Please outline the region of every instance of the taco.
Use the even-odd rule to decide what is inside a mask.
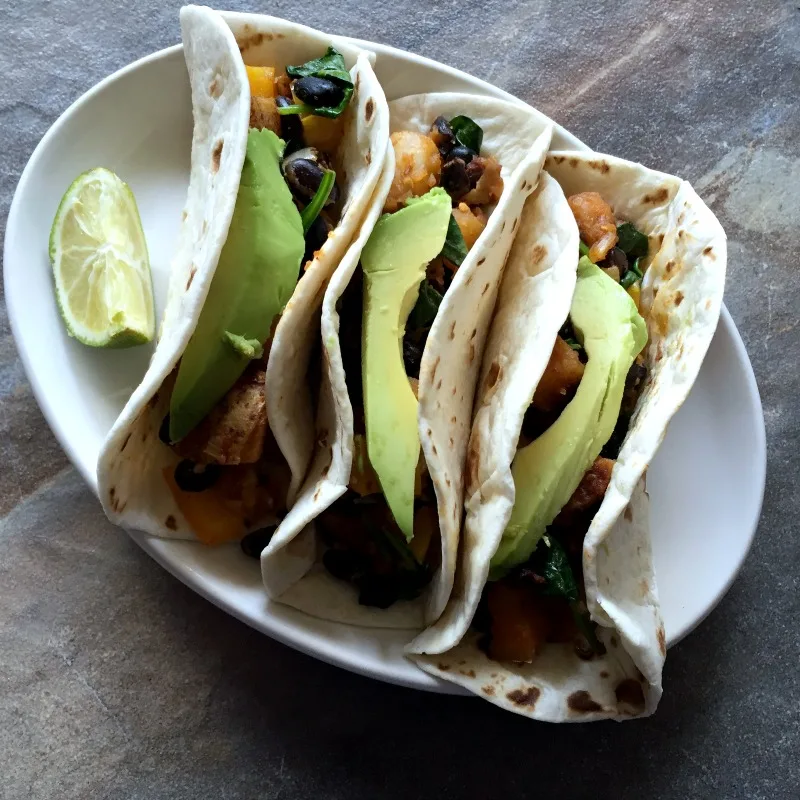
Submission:
[[[295,496],[313,455],[315,395],[319,388],[319,363],[312,350],[319,331],[319,311],[325,286],[358,229],[378,181],[388,143],[388,105],[370,64],[374,56],[338,39],[289,22],[259,15],[221,14],[205,7],[183,7],[181,24],[194,116],[190,181],[178,250],[171,269],[169,293],[159,342],[145,376],[111,430],[98,461],[98,491],[111,521],[162,537],[198,539],[208,545],[243,539],[245,533],[276,522]]]
[[[410,645],[411,657],[426,671],[461,685],[511,711],[545,721],[577,721],[652,714],[660,697],[666,639],[659,609],[649,533],[645,474],[672,417],[685,399],[697,375],[718,322],[725,280],[726,240],[720,224],[687,182],[627,161],[594,153],[550,152],[539,190],[528,202],[509,261],[484,356],[468,453],[466,518],[457,587],[443,616]]]
[[[319,617],[368,626],[418,629],[441,614],[451,591],[463,511],[463,468],[478,368],[505,261],[511,247],[525,199],[534,190],[551,136],[551,124],[530,107],[460,94],[429,94],[405,97],[390,104],[391,143],[381,184],[362,230],[363,251],[354,246],[333,275],[322,305],[322,344],[326,369],[315,460],[297,502],[262,555],[262,575],[269,596]]]

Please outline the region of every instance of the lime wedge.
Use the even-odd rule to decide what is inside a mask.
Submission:
[[[57,301],[69,334],[89,347],[127,347],[152,341],[155,331],[153,292],[147,247],[135,199],[129,187],[115,173],[103,168],[95,168],[80,175],[71,185],[61,200],[50,233],[49,252],[54,274]]]

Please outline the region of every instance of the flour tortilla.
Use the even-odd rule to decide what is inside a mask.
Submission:
[[[132,395],[109,434],[97,462],[100,499],[111,522],[161,537],[191,539],[195,537],[163,480],[162,468],[176,465],[179,457],[158,439],[159,427],[168,410],[174,371],[199,319],[227,234],[235,204],[246,148],[251,97],[244,64],[276,65],[297,64],[322,55],[330,44],[342,53],[357,88],[345,114],[344,135],[334,161],[344,205],[340,222],[304,273],[277,326],[267,368],[267,411],[271,429],[293,474],[288,501],[292,501],[312,459],[314,437],[314,415],[306,375],[325,285],[344,255],[366,211],[379,178],[388,144],[388,107],[371,65],[375,56],[344,41],[300,25],[262,15],[219,13],[205,7],[189,6],[181,9],[181,28],[192,95],[194,122],[190,179],[179,245],[172,265],[167,305],[159,342],[144,379]],[[258,520],[255,528],[277,520]]]
[[[391,129],[427,132],[436,116],[468,115],[484,128],[483,152],[499,158],[505,188],[486,228],[456,274],[444,298],[428,338],[420,369],[418,418],[421,443],[436,494],[442,540],[442,564],[425,595],[417,601],[398,602],[385,611],[358,605],[355,588],[328,575],[319,565],[315,530],[311,522],[346,491],[352,465],[353,413],[347,392],[339,338],[339,316],[335,306],[358,266],[359,254],[380,214],[394,174],[394,150],[389,147],[381,181],[357,242],[337,269],[326,292],[322,310],[322,335],[325,375],[318,429],[318,447],[310,472],[293,507],[262,554],[262,574],[269,597],[321,618],[370,627],[390,627],[417,630],[436,619],[442,612],[452,589],[463,510],[463,471],[478,369],[505,262],[513,241],[525,201],[536,186],[552,132],[551,122],[528,106],[458,93],[435,93],[405,97],[390,104]]]
[[[723,294],[726,263],[726,237],[719,223],[687,182],[628,161],[594,153],[552,152],[544,166],[564,190],[537,210],[530,199],[507,268],[495,319],[484,356],[476,416],[469,446],[465,532],[457,587],[443,616],[409,646],[414,659],[425,671],[459,684],[508,710],[543,721],[580,721],[650,715],[659,701],[666,642],[658,601],[649,532],[645,474],[673,416],[685,399],[697,375],[717,325]],[[487,578],[490,563],[514,506],[514,486],[511,469],[523,417],[567,313],[575,281],[577,229],[564,195],[596,190],[611,204],[618,219],[631,221],[650,238],[649,262],[642,289],[642,313],[648,323],[649,341],[645,355],[650,373],[612,474],[609,488],[584,540],[583,567],[588,607],[608,655],[582,662],[569,645],[548,645],[531,666],[493,662],[481,651],[470,625]],[[530,275],[531,250],[525,246],[526,238],[546,246],[547,255],[535,275]],[[556,182],[543,178],[539,199]],[[539,225],[541,213],[550,227]]]

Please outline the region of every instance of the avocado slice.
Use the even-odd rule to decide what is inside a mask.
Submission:
[[[516,500],[510,519],[491,564],[490,580],[497,579],[510,569],[528,560],[546,530],[569,499],[613,432],[619,414],[626,377],[633,362],[647,343],[647,327],[627,291],[584,256],[578,263],[578,279],[570,313],[573,326],[588,356],[586,367],[576,394],[553,425],[534,441],[518,451],[512,466]]]
[[[403,209],[381,217],[362,252],[361,260],[364,277],[362,378],[368,455],[395,520],[408,541],[413,538],[415,474],[420,454],[420,443],[417,425],[417,402],[406,374],[402,356],[402,342],[408,317],[416,302],[428,263],[440,254],[445,241],[451,212],[451,199],[444,189],[436,187],[423,196],[409,200]]]
[[[305,246],[301,218],[280,170],[284,142],[270,130],[250,129],[248,136],[246,153],[230,228],[209,291],[194,332],[182,356],[170,403],[170,441],[179,442],[208,414],[239,378],[251,359],[261,357],[263,342],[268,338],[274,318],[280,314],[294,291]]]

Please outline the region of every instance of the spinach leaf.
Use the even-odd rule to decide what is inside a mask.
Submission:
[[[442,295],[425,279],[420,285],[419,297],[409,317],[407,327],[412,329],[429,328],[438,312],[438,308],[442,301]]]
[[[323,177],[317,190],[313,198],[301,212],[301,219],[305,236],[312,224],[319,214],[330,194],[335,183],[335,172],[332,170],[325,170]]]
[[[346,68],[343,55],[330,46],[325,55],[320,58],[312,60],[298,66],[287,66],[287,74],[293,78],[311,77],[326,78],[334,81],[342,86],[344,92],[343,97],[339,104],[334,107],[319,107],[315,108],[304,104],[296,104],[282,107],[278,109],[280,115],[300,114],[311,114],[324,117],[335,118],[341,115],[349,103],[354,90],[349,71]]]
[[[596,624],[592,622],[588,611],[582,602],[574,601],[570,603],[570,610],[576,625],[576,626],[585,639],[592,653],[603,656],[606,652],[606,648],[599,640],[596,633]]]
[[[562,597],[573,602],[578,599],[578,592],[576,580],[566,554],[560,543],[552,537],[546,536],[542,540],[547,550],[546,557],[543,566],[543,576],[546,582],[543,588],[544,594]]]
[[[576,351],[581,351],[583,348],[581,344],[576,339],[572,338],[567,338],[565,341],[568,346],[572,349]]]
[[[618,241],[617,246],[625,252],[628,257],[639,257],[646,256],[648,252],[648,237],[642,233],[630,222],[624,222],[617,226]]]
[[[588,257],[590,249],[588,245],[587,245],[581,240],[579,240],[579,254],[581,257],[586,256]]]
[[[480,154],[483,138],[483,130],[479,125],[467,116],[459,115],[450,120],[450,126],[458,142],[471,150],[476,154]]]
[[[458,225],[452,213],[448,223],[448,228],[445,242],[441,254],[446,259],[456,267],[460,267],[468,252],[464,238]]]
[[[350,73],[346,68],[343,56],[330,45],[324,56],[307,62],[298,66],[287,66],[287,72],[290,77],[294,78],[307,77],[311,76],[316,77],[334,79],[344,84],[352,87]]]

